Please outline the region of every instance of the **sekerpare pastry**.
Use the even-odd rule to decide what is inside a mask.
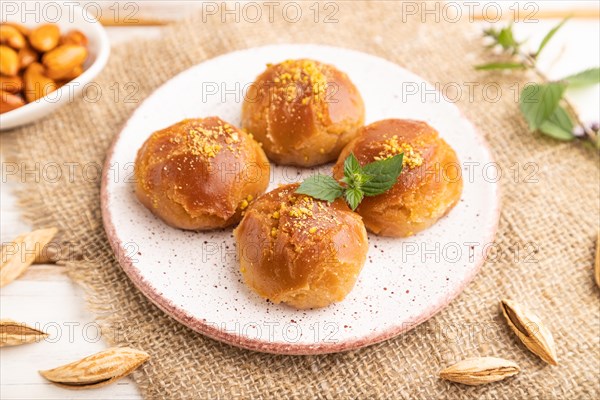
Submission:
[[[265,191],[268,185],[270,168],[265,154],[257,142],[250,135],[217,117],[187,119],[152,134],[138,151],[135,163],[136,194],[141,203],[170,225],[179,228],[191,230],[205,230],[225,227],[236,223],[241,219],[242,213],[249,203]]]
[[[343,177],[343,162],[349,154],[353,153],[361,165],[394,156],[403,153],[403,169],[396,183],[388,192],[372,197],[365,197],[356,210],[361,215],[368,230],[378,235],[397,237],[408,237],[431,226],[453,208],[460,199],[463,185],[460,163],[454,150],[440,137],[435,129],[426,123],[421,121],[398,119],[388,119],[375,122],[360,129],[357,137],[344,148],[334,168],[334,177],[339,180]]]
[[[252,133],[261,144],[270,160],[283,165],[312,166],[336,160],[341,150],[355,135],[357,129],[363,124],[365,111],[362,97],[347,75],[334,66],[307,59],[285,61],[274,65],[268,65],[265,71],[257,77],[245,96],[242,108],[242,127]]]
[[[240,263],[240,270],[247,285],[261,296],[275,303],[284,303],[300,309],[323,307],[344,299],[354,286],[365,261],[368,248],[367,233],[359,215],[351,211],[341,198],[331,203],[295,193],[298,183],[280,187],[258,198],[248,209],[239,225],[234,231]]]

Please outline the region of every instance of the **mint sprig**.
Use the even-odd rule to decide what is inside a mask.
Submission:
[[[386,192],[396,183],[403,166],[403,154],[398,155],[361,166],[352,152],[344,161],[344,176],[341,180],[344,186],[330,176],[321,174],[314,175],[304,180],[295,192],[307,195],[317,199],[331,202],[342,196],[352,210],[356,209],[365,196],[375,196]]]
[[[317,174],[305,179],[295,193],[305,194],[321,200],[332,202],[336,199],[344,194],[344,188],[332,177],[327,175]]]
[[[492,28],[484,30],[484,36],[492,41],[488,47],[501,48],[505,56],[500,59],[488,64],[476,65],[475,70],[533,70],[543,82],[528,85],[522,90],[519,100],[519,107],[531,131],[536,131],[558,140],[569,141],[576,139],[585,139],[600,150],[600,141],[597,124],[587,124],[583,122],[565,95],[570,88],[581,88],[595,85],[600,83],[600,67],[591,68],[555,81],[549,80],[537,65],[539,56],[551,40],[569,19],[568,16],[551,29],[544,37],[535,52],[527,52],[522,47],[525,42],[518,42],[514,36],[512,23],[500,30]]]
[[[563,83],[557,82],[550,82],[545,84],[538,84],[536,83],[527,85],[522,91],[520,97],[520,109],[529,126],[530,130],[534,131],[540,128],[544,122],[548,120],[558,107],[566,87]]]

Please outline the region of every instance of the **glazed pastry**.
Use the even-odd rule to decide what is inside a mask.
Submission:
[[[269,65],[250,87],[245,97],[242,109],[242,127],[252,133],[261,144],[270,160],[283,165],[312,166],[336,160],[341,150],[355,135],[356,131],[364,122],[364,104],[359,92],[347,75],[333,66],[306,59],[288,60],[276,65]]]
[[[179,228],[191,230],[205,230],[224,227],[237,223],[241,218],[243,211],[253,199],[264,192],[268,186],[270,166],[267,159],[259,144],[247,133],[216,117],[209,117],[202,119],[187,119],[152,134],[138,152],[135,164],[136,194],[141,203],[170,225]]]
[[[397,237],[408,237],[429,227],[446,214],[456,205],[460,198],[463,185],[460,165],[455,152],[438,134],[436,130],[424,122],[411,120],[389,119],[376,122],[361,128],[358,137],[344,148],[334,168],[334,177],[339,180],[343,177],[343,162],[349,154],[353,153],[362,165],[403,153],[403,170],[394,186],[388,192],[372,197],[365,197],[356,210],[361,215],[368,230],[378,235]]]
[[[244,217],[234,232],[242,275],[248,286],[261,296],[275,303],[283,302],[300,309],[323,307],[342,300],[352,289],[365,262],[368,246],[366,230],[359,215],[351,211],[341,198],[332,203],[316,200],[309,196],[295,194],[298,183],[281,187],[262,196],[249,207]]]

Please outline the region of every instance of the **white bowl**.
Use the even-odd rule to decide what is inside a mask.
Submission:
[[[80,101],[78,94],[88,85],[95,85],[91,82],[106,65],[110,51],[110,44],[105,30],[99,22],[82,8],[71,4],[55,2],[49,3],[35,2],[37,3],[15,2],[12,7],[2,6],[2,22],[12,22],[21,24],[31,28],[46,23],[56,23],[63,34],[73,29],[80,30],[88,37],[88,58],[84,64],[84,71],[80,76],[44,97],[14,110],[0,114],[0,130],[6,130],[32,122],[49,114],[65,104],[74,101]]]

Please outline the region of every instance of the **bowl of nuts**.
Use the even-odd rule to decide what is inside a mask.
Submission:
[[[78,96],[92,81],[106,64],[110,50],[108,37],[100,22],[80,7],[55,3],[52,11],[42,8],[37,13],[27,8],[25,3],[3,12],[0,24],[0,130],[6,130],[35,121],[49,114],[66,103],[77,100]]]

